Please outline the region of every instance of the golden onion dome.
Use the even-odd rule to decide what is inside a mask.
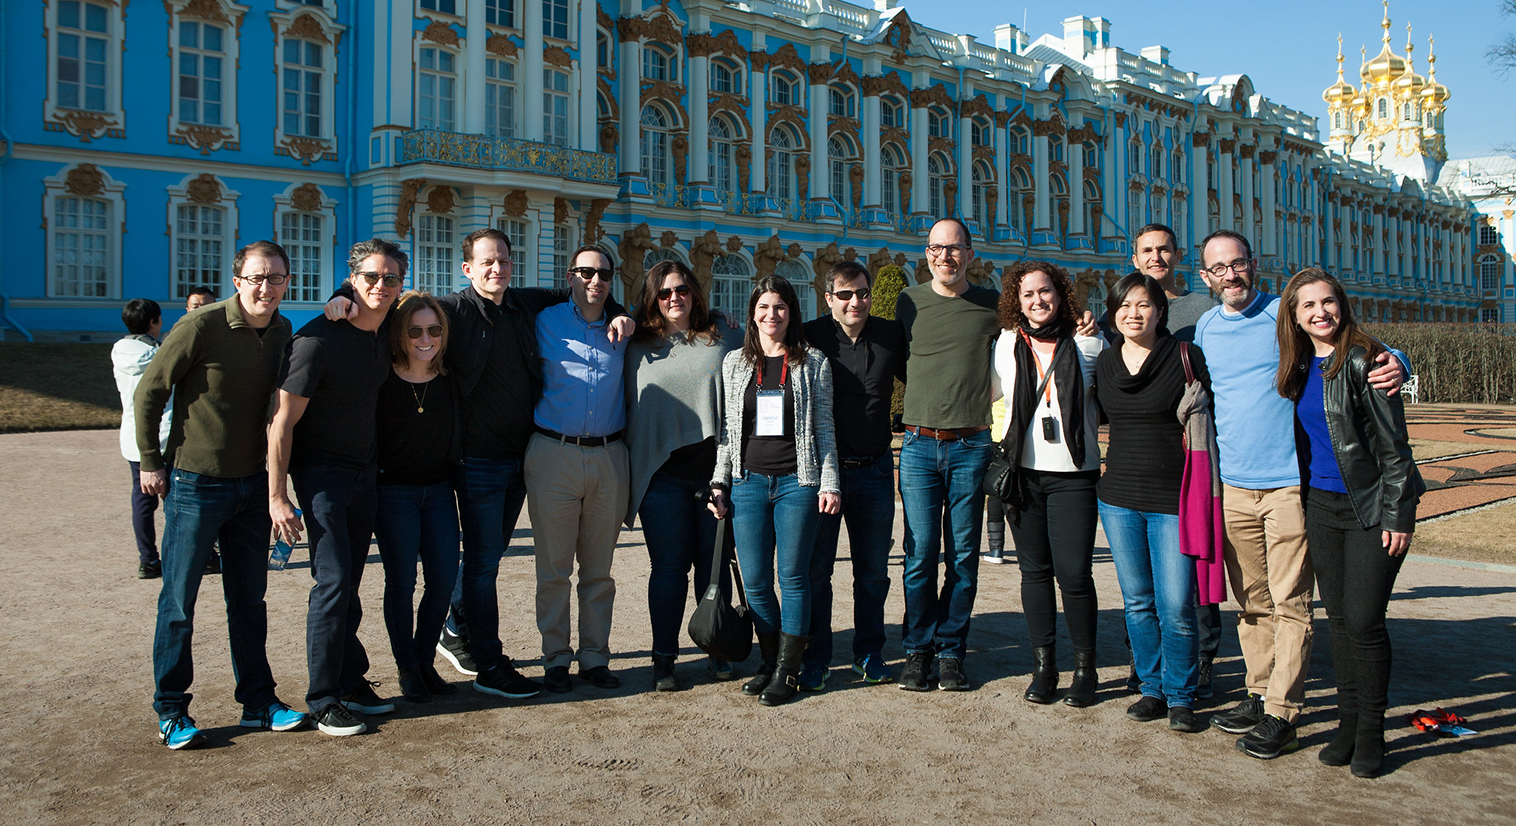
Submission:
[[[1337,70],[1337,81],[1323,92],[1323,99],[1330,107],[1341,106],[1350,106],[1357,95],[1357,91],[1352,85],[1345,82],[1344,75],[1342,47],[1342,37],[1339,33],[1338,39]]]
[[[1426,80],[1414,71],[1413,58],[1414,46],[1409,39],[1411,27],[1407,25],[1408,36],[1406,62],[1406,69],[1404,74],[1393,83],[1398,96],[1415,96],[1420,94],[1426,84]]]
[[[1445,105],[1451,96],[1450,91],[1444,86],[1436,82],[1435,75],[1435,65],[1436,59],[1433,50],[1435,43],[1434,38],[1429,38],[1429,52],[1428,56],[1429,68],[1429,79],[1421,93],[1426,105]]]
[[[1389,84],[1400,78],[1407,71],[1407,64],[1404,58],[1393,53],[1390,44],[1390,33],[1391,21],[1388,15],[1388,0],[1384,0],[1384,17],[1381,23],[1383,31],[1381,52],[1374,58],[1364,63],[1360,70],[1360,76],[1363,82],[1370,85]]]

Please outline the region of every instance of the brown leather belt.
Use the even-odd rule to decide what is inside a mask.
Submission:
[[[953,429],[936,429],[908,424],[904,426],[906,431],[919,436],[933,438],[940,441],[955,441],[988,430],[989,426],[982,426]]]

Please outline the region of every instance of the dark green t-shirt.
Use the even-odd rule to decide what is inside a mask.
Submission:
[[[992,346],[999,332],[997,292],[971,284],[961,296],[943,297],[934,291],[930,282],[905,288],[897,301],[897,319],[903,324],[909,345],[903,419],[905,423],[942,430],[990,425]]]

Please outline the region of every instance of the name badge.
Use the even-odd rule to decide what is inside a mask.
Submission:
[[[784,390],[757,390],[756,395],[756,415],[754,436],[784,436]]]

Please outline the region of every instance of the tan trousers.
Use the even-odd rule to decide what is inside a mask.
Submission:
[[[560,443],[539,433],[532,436],[525,458],[524,478],[528,494],[527,504],[534,538],[537,581],[536,614],[541,635],[544,667],[567,666],[576,658],[570,639],[570,578],[578,562],[578,659],[581,670],[609,664],[609,638],[616,587],[611,572],[614,551],[629,497],[629,466],[626,446],[619,440],[599,448]]]
[[[1303,704],[1305,678],[1312,644],[1312,614],[1313,570],[1307,547],[1300,486],[1263,490],[1251,490],[1225,485],[1223,503],[1225,527],[1224,555],[1230,584],[1241,609],[1238,619],[1238,635],[1245,662],[1247,691],[1264,697],[1265,712],[1295,724]]]

